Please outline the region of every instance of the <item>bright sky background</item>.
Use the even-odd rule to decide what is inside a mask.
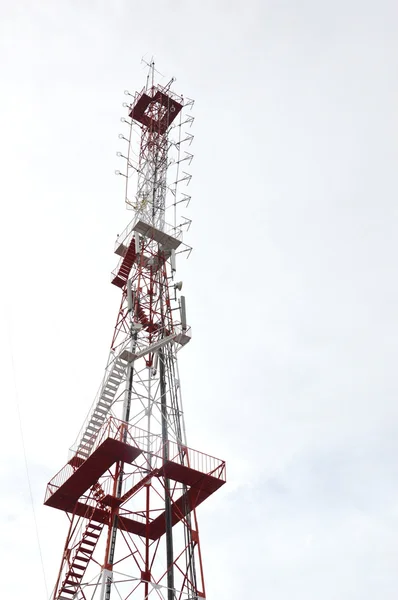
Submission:
[[[228,460],[229,483],[198,510],[208,600],[254,598],[274,600],[396,600],[398,577],[397,353],[398,349],[398,210],[397,199],[398,3],[394,0],[295,0],[131,1],[1,0],[0,184],[2,216],[0,224],[1,278],[0,349],[3,415],[0,439],[0,535],[1,593],[8,600],[46,600],[16,407],[18,401],[48,588],[54,585],[67,527],[66,516],[42,505],[46,483],[62,466],[102,378],[119,301],[119,290],[110,284],[108,275],[117,262],[112,243],[131,215],[124,210],[122,179],[115,176],[125,88],[133,92],[145,84],[141,56],[152,57],[165,78],[176,77],[175,91],[196,99],[190,211],[193,224],[186,239],[195,248],[190,260],[180,266],[194,340],[179,356],[189,445]]]

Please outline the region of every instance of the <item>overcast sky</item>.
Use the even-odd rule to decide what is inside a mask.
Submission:
[[[141,89],[146,79],[140,57],[154,57],[165,82],[176,76],[175,91],[196,99],[190,211],[193,224],[186,239],[195,248],[191,258],[180,266],[194,340],[179,356],[189,445],[227,460],[229,483],[198,510],[208,599],[329,600],[396,600],[398,581],[397,353],[398,349],[398,208],[397,204],[398,4],[393,0],[151,1],[0,1],[1,86],[0,103],[1,279],[0,348],[3,416],[0,439],[0,533],[1,593],[8,600],[46,600],[17,414],[19,406],[48,588],[54,586],[67,526],[66,516],[42,505],[46,483],[63,464],[101,381],[121,292],[109,283],[109,273],[117,262],[112,243],[131,215],[125,212],[122,179],[115,176],[125,89]]]

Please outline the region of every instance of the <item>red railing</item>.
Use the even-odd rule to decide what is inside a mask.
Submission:
[[[151,470],[160,469],[164,463],[165,459],[185,466],[223,481],[227,480],[225,462],[212,456],[203,453],[171,440],[165,443],[160,435],[150,433],[133,425],[110,416],[95,436],[92,446],[90,441],[90,455],[108,438],[116,439],[138,448],[142,451],[141,458]],[[52,478],[47,487],[45,502],[58,489],[59,489],[76,470],[83,459],[79,456],[79,452],[75,452],[69,462]]]

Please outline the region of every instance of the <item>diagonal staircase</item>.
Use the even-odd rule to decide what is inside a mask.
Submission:
[[[128,248],[117,269],[113,272],[114,274],[112,281],[113,284],[120,288],[123,288],[127,281],[133,264],[137,256],[134,237],[133,237]]]
[[[63,582],[56,597],[56,600],[72,600],[79,589],[81,581],[84,575],[100,536],[103,528],[103,524],[94,524],[89,522],[76,549],[67,571]]]
[[[127,367],[127,361],[117,357],[114,361],[107,377],[102,387],[97,404],[95,406],[78,446],[76,457],[86,461],[91,452],[98,433],[105,421],[117,393],[119,386],[123,380]]]

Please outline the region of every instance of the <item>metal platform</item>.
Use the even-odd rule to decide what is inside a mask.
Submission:
[[[92,521],[103,524],[110,523],[113,508],[118,510],[118,528],[130,533],[156,540],[160,538],[166,531],[165,511],[159,514],[147,524],[140,514],[126,509],[123,505],[146,485],[150,485],[152,479],[156,481],[165,478],[184,485],[186,490],[177,498],[173,500],[171,508],[172,525],[175,525],[225,483],[225,462],[173,442],[167,442],[170,460],[164,461],[164,445],[161,436],[153,435],[151,444],[157,446],[150,452],[152,471],[146,472],[120,499],[108,493],[103,495],[100,506],[94,507],[90,502],[86,493],[113,464],[118,461],[138,465],[140,455],[147,462],[144,438],[148,433],[133,426],[127,426],[111,417],[103,429],[107,439],[100,438],[96,447],[86,460],[76,454],[69,462],[48,484],[45,505],[84,517],[89,517]],[[121,435],[130,443],[126,443],[114,438]]]
[[[172,95],[168,89],[166,94],[159,85],[158,87],[153,88],[149,96],[146,90],[141,92],[136,99],[134,104],[131,108],[129,115],[131,118],[145,126],[149,127],[160,135],[163,135],[179,113],[183,107],[182,98]],[[150,115],[150,104],[157,104],[163,107],[164,110],[160,112],[160,115],[157,119]]]
[[[121,351],[120,356],[123,361],[132,362],[158,350],[170,342],[174,341],[182,346],[186,345],[191,339],[191,328],[189,327],[184,330],[180,327],[176,327],[174,333],[160,339],[146,346],[144,346],[133,352],[126,348]]]
[[[154,227],[153,225],[149,224],[142,219],[139,219],[135,225],[133,229],[135,231],[158,242],[165,250],[169,250],[176,249],[181,245],[182,240]]]
[[[47,492],[48,497],[45,502],[45,505],[60,509],[69,512],[73,512],[76,503],[81,496],[116,462],[120,460],[131,463],[141,454],[141,449],[108,437],[76,470],[68,463],[48,485]]]
[[[134,218],[117,238],[115,244],[115,254],[121,257],[117,267],[112,271],[111,278],[111,282],[118,287],[123,288],[127,281],[134,263],[140,260],[144,267],[150,267],[156,270],[163,262],[158,260],[157,256],[145,255],[141,256],[139,248],[136,245],[135,235],[137,234],[153,240],[160,244],[164,256],[168,258],[172,251],[176,250],[182,243],[182,230],[169,224],[165,223],[162,229],[154,227],[151,223],[146,221],[144,215],[137,214]],[[137,236],[137,244],[139,236]]]

